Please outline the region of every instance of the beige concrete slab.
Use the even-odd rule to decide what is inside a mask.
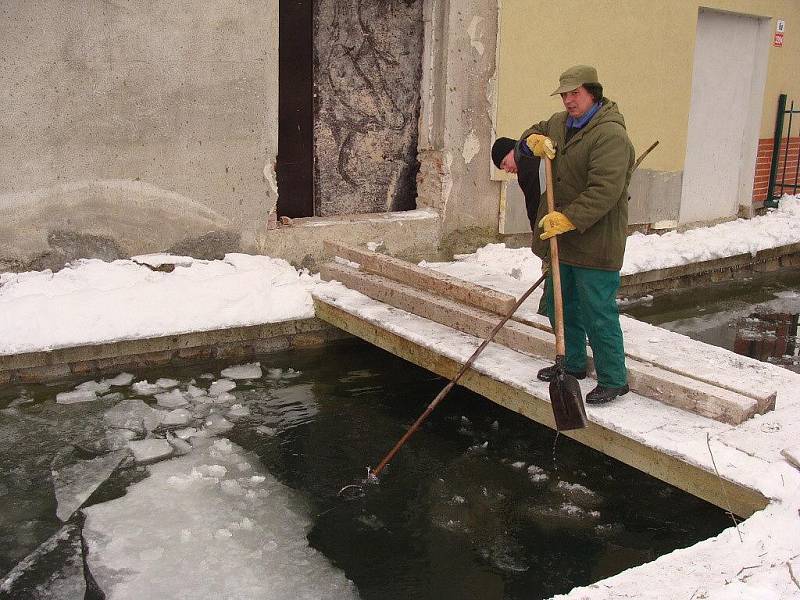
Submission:
[[[325,241],[325,248],[331,254],[359,264],[365,270],[385,276],[393,280],[422,289],[426,289],[470,305],[480,307],[502,314],[508,313],[516,303],[516,298],[508,294],[491,289],[429,269],[423,268],[408,262],[375,252],[329,241]]]
[[[335,280],[372,298],[480,338],[487,338],[500,320],[499,316],[394,281],[341,264],[329,263],[321,268],[321,277],[326,280]],[[741,423],[756,414],[757,404],[754,399],[721,388],[661,369],[657,366],[628,359],[629,381],[632,390],[646,396],[677,407],[730,424]],[[553,334],[511,319],[496,335],[495,341],[517,351],[544,357],[552,357],[556,353]]]

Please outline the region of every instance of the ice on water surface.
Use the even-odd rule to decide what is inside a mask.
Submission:
[[[56,402],[59,404],[71,404],[83,402],[88,402],[97,400],[97,394],[94,390],[81,389],[77,389],[70,392],[63,392],[56,395]]]
[[[119,450],[88,460],[82,460],[62,466],[55,464],[51,470],[54,490],[57,502],[57,516],[62,521],[67,521],[70,517],[102,483],[106,481],[123,459],[127,456],[127,452]]]
[[[221,380],[214,381],[209,388],[208,393],[209,395],[216,396],[221,394],[225,392],[229,392],[236,388],[236,383],[229,379],[219,379]]]
[[[258,361],[254,363],[251,363],[233,366],[222,370],[221,374],[224,378],[233,379],[256,379],[262,377],[262,370]]]
[[[89,550],[87,558],[92,574],[109,600],[152,598],[235,599],[325,599],[358,598],[355,586],[319,553],[308,545],[305,532],[310,525],[309,516],[289,489],[261,469],[256,459],[225,438],[199,444],[191,454],[149,466],[151,476],[129,487],[126,496],[87,508],[84,534]]]

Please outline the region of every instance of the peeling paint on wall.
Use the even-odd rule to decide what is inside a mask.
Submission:
[[[480,40],[482,33],[477,31],[478,27],[483,19],[482,17],[474,16],[467,30],[470,40],[471,45],[481,57],[484,52],[484,45]]]
[[[473,129],[468,134],[465,140],[462,152],[463,157],[466,164],[471,163],[472,159],[477,155],[480,150],[480,141]]]

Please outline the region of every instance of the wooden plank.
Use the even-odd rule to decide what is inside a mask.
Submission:
[[[321,268],[322,279],[333,279],[374,299],[485,340],[499,320],[498,316],[388,279],[372,273],[366,273],[342,264],[328,263]],[[661,369],[650,364],[628,358],[629,385],[636,393],[685,410],[729,424],[740,424],[756,414],[757,404],[754,399],[721,388]],[[511,320],[497,333],[495,341],[518,352],[546,357],[554,356],[555,351],[553,335],[535,327]]]
[[[725,377],[725,370],[720,368],[717,372],[718,376],[713,378],[701,376],[696,372],[671,364],[667,361],[653,366],[661,370],[669,372],[684,378],[721,389],[743,397],[755,399],[756,405],[756,414],[762,414],[774,410],[778,391],[774,389],[761,389],[750,387],[744,387],[732,384]],[[552,329],[546,317],[527,318],[517,314],[511,319],[536,328],[552,334]],[[635,340],[626,341],[626,362],[634,361],[646,365],[653,365],[653,361],[644,357],[638,352]]]
[[[516,298],[512,295],[501,292],[429,269],[386,255],[330,241],[324,241],[325,252],[359,264],[362,269],[420,289],[425,289],[446,297],[499,314],[507,314],[516,305]]]
[[[326,280],[336,280],[349,288],[360,292],[374,299],[477,337],[485,339],[501,319],[493,313],[459,303],[453,300],[441,297],[389,279],[373,273],[367,273],[348,266],[336,263],[326,263],[320,269],[321,277]],[[526,325],[509,320],[506,324],[495,336],[495,342],[522,352],[540,356],[554,355],[554,347],[553,336]]]
[[[727,479],[719,479],[713,471],[683,460],[679,457],[646,445],[619,432],[600,425],[590,420],[587,428],[562,433],[581,443],[603,453],[742,517],[747,517],[767,506],[768,501],[761,493],[738,482]],[[460,363],[376,325],[362,317],[320,297],[314,291],[313,295],[316,315],[327,322],[411,362],[447,378],[453,377],[461,367]],[[549,401],[512,385],[492,378],[470,368],[461,379],[460,384],[496,403],[551,428],[555,427]]]

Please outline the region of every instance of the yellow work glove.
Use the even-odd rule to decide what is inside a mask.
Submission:
[[[539,238],[545,240],[557,235],[576,229],[575,225],[561,212],[554,211],[545,215],[540,221],[538,225],[543,231]]]
[[[546,156],[552,160],[555,158],[555,144],[551,139],[543,135],[537,134],[531,134],[526,139],[527,144],[535,156],[544,158]]]

